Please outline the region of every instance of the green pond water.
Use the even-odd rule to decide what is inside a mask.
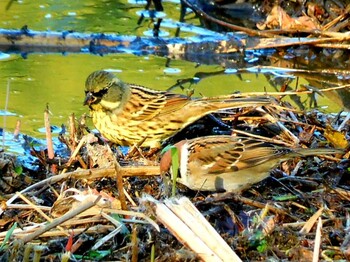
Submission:
[[[218,64],[206,65],[199,65],[194,62],[179,60],[171,60],[167,66],[167,58],[150,55],[144,56],[138,56],[131,54],[113,54],[102,56],[87,54],[34,54],[1,54],[0,59],[0,111],[0,127],[5,128],[9,133],[13,131],[17,120],[21,120],[21,132],[38,138],[45,137],[40,130],[43,126],[43,112],[48,102],[51,112],[51,124],[59,126],[67,123],[68,116],[73,113],[78,117],[88,112],[88,108],[83,106],[85,78],[93,71],[103,69],[113,70],[123,81],[135,83],[156,89],[164,90],[174,85],[179,79],[193,78],[196,73],[202,72],[206,73],[221,72],[226,68]],[[140,26],[136,24],[139,18],[137,12],[144,9],[143,4],[135,4],[124,1],[14,1],[8,7],[8,1],[0,1],[0,9],[2,13],[0,20],[0,27],[8,29],[18,29],[26,25],[32,30],[47,30],[56,31],[73,30],[79,32],[101,32],[128,35],[144,36],[154,25],[147,17]],[[226,73],[214,74],[201,80],[191,87],[195,89],[195,95],[215,96],[221,94],[228,94],[237,91],[245,92],[268,91],[275,91],[271,86],[263,74],[249,73],[237,75],[227,69]],[[180,4],[175,2],[165,2],[164,6],[167,17],[176,21],[179,16]],[[319,105],[327,105],[329,111],[336,112],[341,109],[342,105],[334,103],[326,97],[320,97]],[[186,21],[194,25],[199,25],[198,20],[191,13]],[[174,35],[175,28],[161,28],[170,36]],[[183,33],[180,37],[190,37],[194,33]],[[298,84],[308,82],[302,79],[298,79]],[[183,92],[180,88],[173,92]],[[295,86],[292,81],[291,86]]]

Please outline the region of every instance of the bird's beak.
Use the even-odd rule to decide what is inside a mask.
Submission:
[[[84,105],[89,105],[93,103],[95,100],[96,102],[96,99],[91,92],[88,92],[86,95],[83,105],[86,106]]]

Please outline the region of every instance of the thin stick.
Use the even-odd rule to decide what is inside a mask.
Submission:
[[[70,166],[79,152],[79,151],[83,145],[87,140],[87,136],[84,136],[80,141],[78,145],[75,149],[71,156],[66,165],[66,168],[63,169],[62,174],[66,172],[68,167]]]
[[[234,31],[241,31],[251,36],[270,37],[281,37],[267,32],[255,30],[225,22],[221,20],[217,19],[206,13],[196,5],[191,5],[191,1],[185,0],[183,0],[183,3],[188,6],[198,15],[204,18],[209,21],[211,21],[217,24],[230,29]]]
[[[35,211],[36,211],[44,218],[48,221],[51,222],[53,221],[53,219],[45,214],[42,210],[36,207],[36,205],[35,205],[28,200],[24,195],[18,192],[16,192],[17,197],[18,196],[25,202],[29,205],[31,205]],[[63,233],[64,231],[64,229],[62,227],[58,227],[58,229],[62,231]],[[69,234],[66,235],[69,236]]]
[[[6,94],[5,105],[5,109],[4,107],[5,112],[3,120],[3,137],[2,141],[3,145],[3,148],[5,148],[5,137],[6,121],[7,117],[6,113],[8,109],[9,98],[10,90],[10,79],[8,79],[7,84]]]
[[[47,221],[52,222],[53,219],[46,215],[42,210],[38,208],[32,203],[22,194],[18,192],[16,192],[16,195],[19,197],[25,202],[33,208],[31,209],[33,209],[38,212],[41,216],[47,220]]]
[[[109,225],[97,225],[92,227],[86,228],[87,227],[81,228],[75,228],[73,232],[77,235],[82,233],[83,232],[87,234],[93,234],[109,232],[115,229],[115,226]],[[54,237],[67,236],[65,235],[71,233],[71,229],[65,231],[64,235],[62,231],[56,230],[45,232],[41,235],[39,236],[44,238],[47,237]],[[17,233],[16,231],[15,235],[17,239],[18,238],[24,237],[28,235],[28,232],[21,232]]]
[[[115,237],[115,235],[116,235],[122,231],[123,225],[123,224],[103,212],[101,212],[101,215],[105,218],[112,222],[116,227],[113,231],[103,237],[96,242],[91,249],[92,250],[96,250],[106,242]]]
[[[127,210],[126,198],[124,192],[123,179],[121,171],[120,173],[120,168],[121,168],[119,164],[115,158],[114,162],[115,166],[115,173],[117,181],[117,186],[118,190],[119,198],[121,205],[122,210]]]

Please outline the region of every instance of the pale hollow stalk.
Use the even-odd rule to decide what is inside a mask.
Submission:
[[[156,214],[157,218],[179,241],[194,251],[202,261],[221,261],[217,255],[192,231],[190,229],[184,222],[180,219],[164,204],[160,203],[156,203]]]
[[[214,228],[210,224],[188,198],[183,197],[175,201],[167,200],[166,199],[165,204],[183,221],[184,221],[195,234],[200,237],[203,242],[223,261],[241,261],[241,260],[226,242],[222,238]]]
[[[319,261],[319,257],[321,246],[322,227],[322,218],[320,217],[319,216],[318,220],[316,232],[314,244],[313,257],[312,262],[317,262]]]
[[[146,197],[145,200],[149,202],[156,215],[156,218],[182,243],[194,251],[201,260],[206,262],[209,261],[230,261],[237,262],[241,260],[203,216],[187,198],[183,197],[179,200],[175,199],[169,199],[163,204],[151,197]]]

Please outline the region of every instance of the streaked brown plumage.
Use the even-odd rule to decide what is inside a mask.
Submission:
[[[304,148],[291,148],[267,142],[263,140],[242,137],[222,136],[206,136],[188,140],[183,140],[175,145],[179,151],[179,171],[178,182],[194,190],[213,191],[220,191],[225,190],[229,192],[238,192],[268,177],[270,170],[280,162],[295,157],[303,157],[313,155],[344,153],[341,149],[323,148],[312,149]],[[168,150],[162,157],[160,165],[161,173],[163,174],[168,171],[171,165],[171,156]]]
[[[270,99],[266,97],[236,98],[232,98],[228,96],[213,98],[209,98],[191,99],[185,96],[164,91],[159,91],[153,90],[137,85],[124,83],[111,73],[106,71],[96,71],[89,75],[85,84],[85,90],[86,96],[84,104],[89,106],[94,125],[100,131],[103,136],[111,141],[121,145],[134,145],[144,140],[141,146],[159,147],[160,142],[170,137],[181,130],[185,127],[207,114],[224,109],[235,108],[247,106],[256,106],[265,105],[271,103]]]

